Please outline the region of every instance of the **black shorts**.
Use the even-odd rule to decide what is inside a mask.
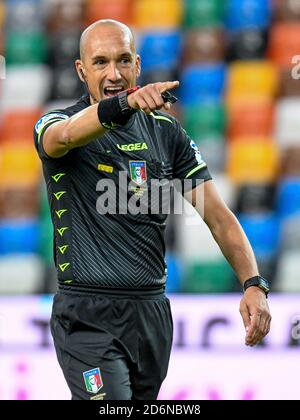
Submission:
[[[100,294],[80,294],[72,292],[60,291],[55,295],[51,320],[51,330],[54,340],[57,357],[74,400],[102,399],[107,400],[156,400],[162,383],[167,373],[172,343],[173,331],[173,326],[169,300],[162,291],[153,293],[140,293],[122,295]]]

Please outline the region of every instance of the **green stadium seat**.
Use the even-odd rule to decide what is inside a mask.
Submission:
[[[225,9],[225,2],[218,0],[186,0],[184,3],[184,26],[188,28],[195,27],[210,27],[223,26],[223,22]]]
[[[39,32],[11,32],[7,34],[6,41],[6,55],[5,53],[7,64],[10,65],[17,65],[28,64],[45,63],[47,56],[47,37],[43,33]]]
[[[236,290],[236,282],[233,271],[228,263],[224,259],[210,262],[198,262],[190,264],[186,267],[186,273],[183,282],[183,292],[192,293],[218,293],[231,292]]]
[[[189,134],[197,144],[202,141],[211,139],[223,141],[226,127],[226,114],[224,105],[221,103],[205,103],[194,106],[186,106],[183,112],[184,126]]]

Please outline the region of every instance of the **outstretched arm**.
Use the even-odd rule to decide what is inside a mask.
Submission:
[[[258,275],[258,270],[256,260],[251,246],[240,224],[237,219],[224,202],[218,193],[214,185],[213,181],[208,181],[186,194],[187,200],[192,204],[203,218],[224,255],[236,273],[242,285],[248,279]],[[259,288],[254,286],[248,288],[245,292],[240,305],[240,311],[246,330],[246,345],[254,346],[262,340],[268,333],[270,329],[271,317],[266,297],[264,292]],[[204,202],[196,202],[197,190],[204,188]],[[201,197],[201,193],[197,196]],[[200,213],[204,210],[204,214]]]
[[[100,122],[98,112],[98,104],[94,104],[66,120],[57,122],[48,127],[43,137],[43,146],[47,155],[53,158],[58,158],[67,154],[69,150],[86,145],[95,139],[102,136],[106,130]],[[127,100],[130,107],[137,110],[140,109],[147,113],[164,108],[168,111],[171,107],[171,103],[164,103],[161,93],[177,87],[180,82],[166,82],[149,84],[133,93],[129,94]],[[111,99],[104,99],[105,102]]]

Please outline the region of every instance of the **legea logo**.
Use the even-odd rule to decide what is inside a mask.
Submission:
[[[136,144],[131,144],[121,145],[117,144],[118,149],[122,150],[123,151],[129,151],[127,152],[143,150],[148,150],[148,147],[146,143],[134,143]]]

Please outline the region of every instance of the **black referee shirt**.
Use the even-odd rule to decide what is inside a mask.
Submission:
[[[120,173],[124,174],[130,186],[126,185],[125,197],[141,204],[146,195],[150,197],[152,179],[193,179],[193,187],[201,181],[211,179],[205,162],[195,144],[187,135],[175,118],[160,112],[154,112],[150,116],[141,111],[136,112],[125,126],[108,131],[102,136],[85,146],[74,149],[62,158],[55,159],[48,157],[43,148],[43,136],[46,130],[51,124],[68,118],[90,106],[89,97],[84,95],[75,105],[63,110],[56,110],[44,115],[37,123],[34,129],[34,140],[37,151],[42,161],[54,229],[54,257],[60,285],[70,287],[139,289],[154,288],[165,285],[166,275],[164,234],[167,215],[161,211],[156,215],[150,209],[151,199],[143,205],[148,209],[137,214],[126,213],[125,200],[119,200]],[[105,214],[102,203],[114,203],[115,192],[117,195],[116,212],[110,211]]]

